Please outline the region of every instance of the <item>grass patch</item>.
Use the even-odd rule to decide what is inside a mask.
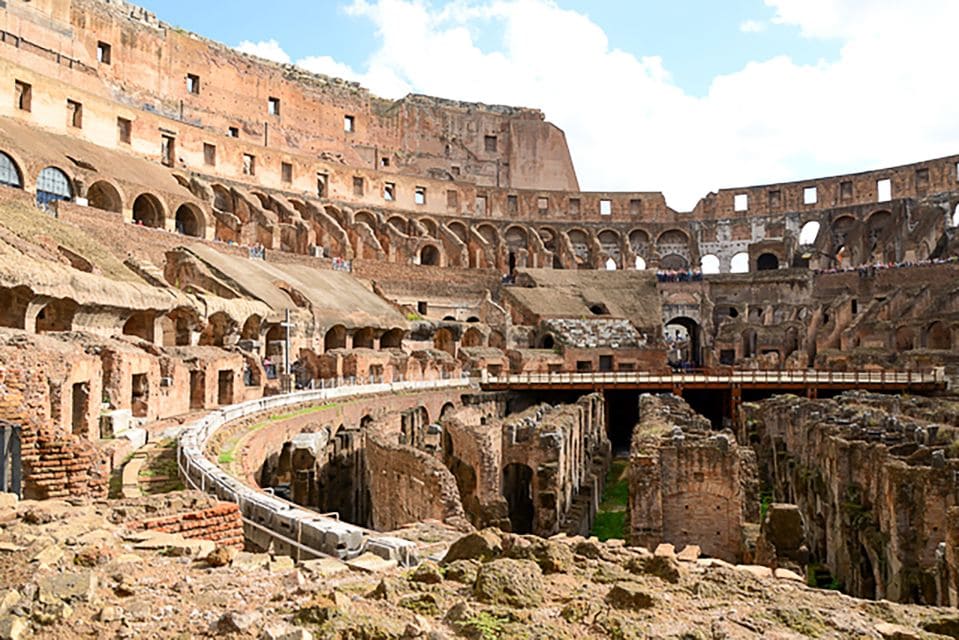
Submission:
[[[596,515],[593,528],[591,533],[603,541],[611,539],[624,539],[626,527],[626,509],[628,501],[628,460],[624,458],[617,458],[612,461],[607,475],[606,484],[602,500]]]
[[[339,403],[333,402],[303,408],[285,413],[271,415],[261,422],[256,423],[234,435],[224,442],[217,459],[220,465],[230,465],[236,461],[236,449],[242,439],[274,423],[335,408]]]

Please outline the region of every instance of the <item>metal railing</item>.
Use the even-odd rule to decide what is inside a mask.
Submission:
[[[295,405],[311,403],[323,404],[352,397],[396,392],[427,391],[465,387],[471,383],[466,377],[443,380],[336,386],[262,398],[226,407],[212,412],[185,427],[178,438],[177,459],[179,475],[190,487],[238,504],[248,537],[272,543],[277,552],[301,558],[304,553],[312,557],[331,556],[346,560],[369,551],[407,566],[416,563],[415,545],[411,542],[384,535],[305,509],[244,483],[226,472],[206,457],[205,450],[210,440],[221,428],[239,419]]]
[[[895,386],[927,384],[942,384],[946,382],[945,369],[938,368],[930,372],[904,371],[857,371],[851,372],[804,370],[799,371],[777,370],[737,371],[729,373],[685,372],[662,374],[643,372],[528,373],[497,376],[483,375],[480,381],[485,384],[567,384],[631,384],[656,386],[673,385],[720,384],[746,384],[823,385],[834,384]]]

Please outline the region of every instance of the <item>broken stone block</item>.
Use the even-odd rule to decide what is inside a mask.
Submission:
[[[59,601],[72,602],[78,601],[89,602],[95,600],[98,583],[97,575],[89,570],[80,572],[73,572],[41,577],[38,582],[39,590],[39,602],[47,604],[53,604]]]
[[[543,595],[542,571],[536,563],[527,560],[500,559],[485,564],[480,567],[474,587],[474,597],[487,603],[519,607],[535,607],[541,603]]]
[[[492,529],[485,529],[481,531],[471,533],[459,539],[451,545],[443,561],[446,564],[457,560],[472,559],[484,561],[499,557],[503,551],[503,543],[501,534],[497,531]]]
[[[606,602],[615,608],[629,610],[640,610],[653,607],[656,603],[655,598],[644,590],[643,586],[633,583],[624,582],[614,585],[605,598]]]
[[[19,617],[10,615],[0,617],[0,640],[20,640],[27,637],[28,629],[28,625],[26,621]]]

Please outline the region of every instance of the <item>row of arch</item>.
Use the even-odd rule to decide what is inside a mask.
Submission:
[[[70,201],[79,195],[73,182],[63,170],[54,166],[46,166],[38,174],[36,184],[36,203],[43,208],[58,201]],[[145,191],[132,200],[132,219],[134,223],[153,228],[165,228],[168,211],[163,199],[151,193]],[[122,213],[124,199],[118,186],[109,180],[101,179],[92,183],[86,190],[86,198],[88,206],[115,213]],[[181,234],[196,237],[204,237],[206,228],[206,218],[200,206],[190,202],[184,202],[178,206],[173,215],[173,228]],[[24,175],[18,164],[8,153],[0,151],[0,185],[20,189],[24,189]]]

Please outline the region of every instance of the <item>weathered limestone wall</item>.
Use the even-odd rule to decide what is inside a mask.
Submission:
[[[758,521],[758,490],[755,455],[750,449],[738,446],[732,432],[712,432],[709,421],[694,412],[680,397],[644,395],[640,399],[640,420],[633,434],[629,464],[628,539],[631,544],[653,548],[664,542],[678,546],[699,545],[704,554],[733,562],[742,561],[745,548],[744,528],[747,523]]]
[[[757,404],[744,404],[739,435],[753,444],[759,455],[764,483],[771,488],[775,499],[798,504],[804,516],[812,559],[824,563],[848,593],[862,597],[931,604],[951,598],[940,592],[940,543],[954,541],[955,522],[947,517],[948,510],[959,504],[956,476],[959,466],[950,443],[956,439],[959,410],[953,402],[849,392],[833,400],[809,400],[785,395]]]

